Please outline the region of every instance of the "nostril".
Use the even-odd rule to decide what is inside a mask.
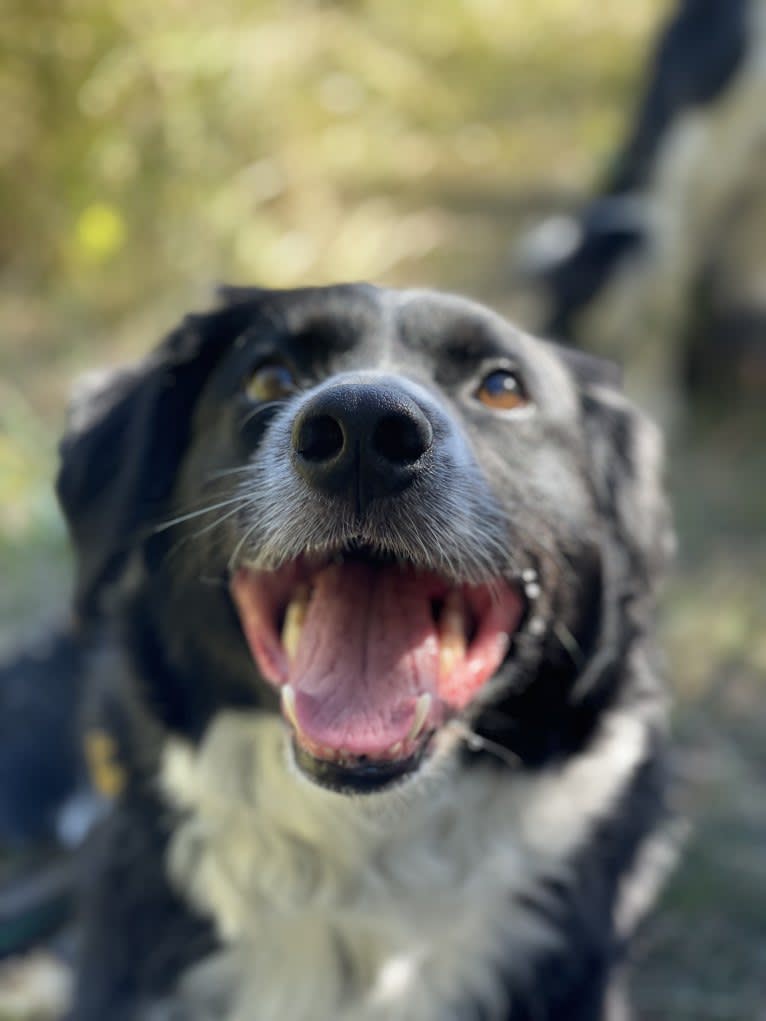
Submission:
[[[341,427],[336,419],[328,415],[319,415],[304,420],[301,424],[295,443],[295,450],[306,460],[316,462],[328,461],[334,459],[344,448],[344,435]]]
[[[432,444],[432,431],[427,419],[400,413],[384,415],[376,424],[372,437],[372,449],[389,462],[403,464],[414,463]]]

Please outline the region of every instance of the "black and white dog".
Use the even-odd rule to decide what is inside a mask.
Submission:
[[[525,335],[483,307],[449,295],[348,285],[292,291],[229,289],[221,310],[188,318],[143,362],[111,379],[76,408],[62,451],[59,493],[78,555],[78,610],[111,620],[122,657],[104,664],[99,698],[122,787],[96,841],[83,890],[83,938],[75,1021],[448,1021],[582,1021],[625,1016],[618,980],[628,937],[653,896],[663,820],[664,703],[655,659],[654,592],[669,546],[658,433],[622,395],[611,366]]]

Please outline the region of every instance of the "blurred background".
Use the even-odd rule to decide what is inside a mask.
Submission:
[[[625,177],[624,159],[638,159],[628,143],[652,74],[649,54],[677,4],[667,0],[536,0],[449,0],[415,5],[408,0],[195,0],[5,0],[0,23],[0,634],[0,653],[42,634],[65,610],[71,576],[64,531],[51,490],[56,446],[72,381],[85,369],[115,364],[143,353],[187,310],[208,304],[217,281],[283,286],[357,279],[455,289],[484,301],[521,322],[617,357],[626,365],[626,385],[664,421],[671,446],[668,479],[676,507],[680,555],[662,607],[678,750],[676,802],[692,823],[685,857],[637,945],[634,987],[640,1018],[677,1021],[766,1019],[766,541],[766,318],[766,222],[759,132],[766,127],[764,78],[749,78],[746,102],[733,86],[756,30],[734,40],[733,66],[702,92],[672,168]],[[573,302],[559,270],[581,255],[584,235],[596,242],[594,287],[581,275]],[[0,1019],[32,1017],[8,978],[0,984]],[[711,21],[694,51],[722,35]],[[710,10],[740,9],[743,3],[715,0]],[[743,0],[762,20],[762,0]],[[688,198],[705,193],[704,214]]]

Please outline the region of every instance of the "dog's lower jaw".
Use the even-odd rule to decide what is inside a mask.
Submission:
[[[349,764],[333,759],[324,759],[311,754],[293,738],[292,751],[296,765],[306,777],[320,786],[345,794],[374,794],[389,789],[393,786],[404,781],[418,770],[425,751],[424,746],[408,757],[395,759],[387,762],[383,760],[366,762],[357,760]]]
[[[539,952],[558,953],[567,934],[535,908],[534,889],[544,890],[546,882],[571,883],[576,854],[629,787],[650,750],[648,728],[637,718],[613,716],[587,753],[536,777],[481,768],[464,772],[450,756],[440,756],[424,777],[375,798],[350,798],[320,789],[290,770],[285,728],[278,719],[241,713],[220,714],[198,752],[175,739],[165,749],[162,785],[169,803],[183,815],[170,843],[168,866],[176,886],[215,923],[223,948],[217,960],[204,962],[180,984],[178,996],[191,998],[184,1021],[227,1021],[255,1015],[261,1021],[440,1021],[467,995],[493,1019],[508,1017],[507,974],[517,960],[524,969]],[[205,1001],[219,1005],[206,1013]]]

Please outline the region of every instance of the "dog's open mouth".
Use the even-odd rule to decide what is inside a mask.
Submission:
[[[297,763],[302,770],[326,786],[362,790],[378,788],[415,769],[435,732],[468,704],[500,667],[523,614],[524,599],[500,577],[485,585],[457,585],[436,574],[372,556],[348,555],[321,559],[302,557],[275,571],[238,570],[232,582],[232,592],[247,641],[262,675],[281,690],[282,712],[292,729]]]

